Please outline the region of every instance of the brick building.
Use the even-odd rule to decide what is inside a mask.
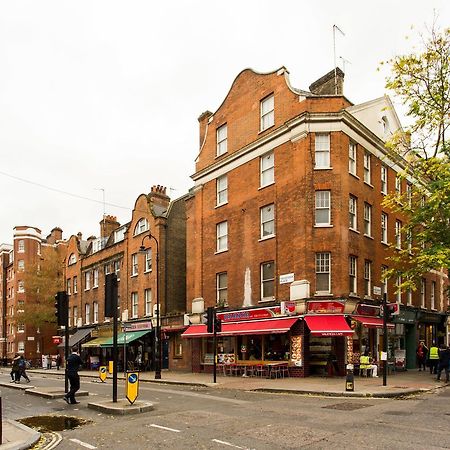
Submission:
[[[130,222],[121,226],[113,216],[105,215],[100,222],[100,235],[83,240],[81,233],[69,239],[65,267],[66,290],[69,295],[69,325],[71,332],[70,345],[79,345],[88,367],[95,368],[100,364],[107,364],[112,358],[112,322],[105,314],[105,276],[109,273],[117,273],[118,283],[120,332],[118,337],[120,366],[136,367],[140,359],[139,369],[150,370],[153,366],[157,295],[157,284],[159,279],[159,297],[162,335],[162,368],[185,369],[190,366],[185,349],[188,345],[180,336],[184,329],[185,295],[185,197],[180,198],[171,202],[163,186],[153,186],[149,195],[142,194],[136,200]],[[156,269],[157,249],[159,254],[159,277]],[[141,245],[145,247],[145,253],[140,252]]]
[[[183,335],[192,343],[193,371],[209,371],[214,350],[211,337],[200,323],[205,307],[215,306],[223,322],[218,344],[219,361],[258,361],[262,367],[277,362],[288,363],[291,375],[306,376],[312,374],[343,373],[346,362],[359,361],[359,353],[367,348],[376,356],[382,348],[380,300],[383,293],[400,306],[400,313],[389,327],[389,362],[398,368],[415,367],[415,351],[419,338],[428,341],[445,339],[448,279],[445,273],[437,271],[424,276],[419,292],[395,292],[398,280],[382,281],[382,272],[389,264],[386,258],[395,246],[408,245],[400,232],[404,218],[383,208],[381,203],[385,194],[393,190],[410,190],[412,185],[396,176],[404,166],[389,159],[384,144],[389,135],[401,126],[388,96],[354,106],[343,94],[343,72],[332,71],[311,85],[308,92],[290,86],[287,69],[283,68],[264,75],[247,69],[236,77],[226,97],[215,113],[207,111],[200,116],[200,148],[193,177],[195,184],[187,201],[187,305],[192,325]]]
[[[1,316],[2,320],[0,328],[0,358],[10,360],[14,357],[15,353],[23,354],[25,358],[36,363],[40,362],[42,354],[56,354],[56,346],[51,337],[56,334],[56,324],[44,323],[38,327],[32,325],[21,319],[20,314],[35,302],[35,296],[32,289],[27,288],[26,277],[46,262],[45,257],[56,258],[56,265],[61,258],[60,282],[62,282],[62,259],[59,255],[64,253],[65,242],[62,237],[62,229],[55,227],[46,238],[42,237],[40,228],[28,226],[16,226],[13,231],[13,245],[4,244],[0,245],[0,264],[1,268],[0,279]],[[51,314],[53,310],[53,303],[52,298],[46,298],[42,300],[47,303],[47,309]]]

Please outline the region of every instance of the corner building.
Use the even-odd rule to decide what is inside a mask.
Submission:
[[[411,190],[413,185],[397,177],[403,166],[388,159],[384,144],[389,135],[401,126],[388,96],[354,106],[343,94],[343,73],[339,70],[330,72],[310,86],[308,92],[290,86],[287,69],[283,68],[263,75],[247,68],[236,77],[227,96],[214,114],[208,111],[199,116],[200,148],[193,177],[195,184],[187,201],[187,307],[192,325],[182,336],[191,341],[193,371],[210,371],[214,355],[213,340],[201,321],[207,306],[215,306],[223,324],[217,345],[218,361],[224,363],[224,370],[244,370],[247,364],[267,375],[272,366],[282,366],[285,375],[298,376],[344,374],[346,363],[359,363],[360,353],[368,348],[376,358],[383,347],[382,323],[380,305],[385,291],[390,302],[398,302],[400,313],[388,327],[389,365],[396,369],[415,368],[415,350],[419,339],[444,340],[448,299],[444,294],[448,281],[445,273],[437,271],[424,277],[421,291],[396,293],[395,284],[401,280],[382,282],[382,272],[389,264],[386,258],[397,247],[408,245],[400,229],[405,219],[381,207],[384,195],[393,190]]]

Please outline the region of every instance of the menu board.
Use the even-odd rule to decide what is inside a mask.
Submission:
[[[297,366],[302,366],[302,336],[291,336],[291,361]]]
[[[221,364],[234,364],[235,362],[235,354],[233,353],[218,353],[218,363]]]
[[[353,362],[353,339],[351,336],[347,336],[346,338],[347,348],[347,362],[348,364],[352,364]]]

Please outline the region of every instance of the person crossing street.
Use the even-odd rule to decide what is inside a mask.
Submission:
[[[80,403],[75,399],[75,394],[80,388],[80,378],[78,373],[79,369],[82,364],[82,361],[76,349],[72,349],[71,355],[67,358],[66,367],[68,378],[70,385],[70,389],[63,398],[69,404],[76,404]]]

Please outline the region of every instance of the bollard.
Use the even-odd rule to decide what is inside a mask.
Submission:
[[[352,364],[348,364],[346,367],[346,391],[354,391],[354,379],[353,366]]]

